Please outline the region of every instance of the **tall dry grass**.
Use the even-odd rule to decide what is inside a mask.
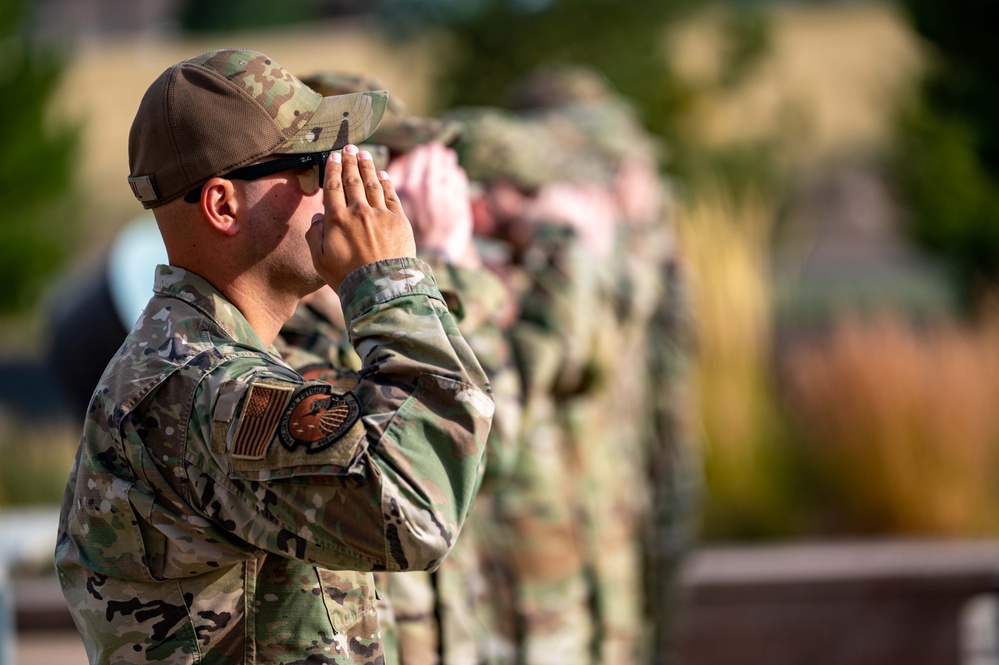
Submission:
[[[919,331],[902,319],[886,316],[867,322],[855,319],[843,321],[827,340],[803,346],[790,354],[788,365],[789,403],[807,436],[806,445],[840,528],[862,532],[955,535],[999,533],[999,515],[995,509],[999,495],[999,356],[999,316],[993,315],[977,326],[948,323]]]
[[[771,353],[773,288],[770,275],[770,246],[775,216],[768,202],[750,197],[735,199],[718,186],[698,192],[677,211],[678,228],[689,271],[697,333],[698,354],[695,370],[695,392],[707,483],[705,507],[705,529],[708,536],[763,536],[787,532],[794,521],[786,492],[786,459],[775,400]]]
[[[999,417],[999,307],[976,323],[940,322],[919,327],[902,318],[886,315],[873,319],[843,317],[826,336],[794,345],[781,356],[783,391],[778,395],[773,352],[773,291],[770,248],[775,216],[766,200],[735,199],[718,188],[696,194],[678,210],[678,225],[689,270],[697,327],[696,401],[707,479],[705,515],[707,537],[743,537],[829,533],[858,534],[980,535],[999,532]]]

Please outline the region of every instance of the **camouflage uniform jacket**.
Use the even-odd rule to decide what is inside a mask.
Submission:
[[[205,280],[181,269],[160,266],[152,300],[102,378],[89,407],[83,436],[63,503],[55,561],[65,595],[92,662],[247,663],[374,663],[382,660],[371,573],[351,571],[434,569],[449,551],[472,501],[493,407],[486,378],[454,324],[426,265],[411,258],[369,264],[348,276],[340,290],[352,340],[363,362],[356,391],[345,392],[320,381],[306,381],[265,346],[239,311]]]

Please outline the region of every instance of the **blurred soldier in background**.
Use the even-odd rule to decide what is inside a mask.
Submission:
[[[594,504],[594,519],[589,525],[601,663],[619,663],[646,652],[653,662],[668,662],[676,608],[676,570],[684,554],[694,545],[699,502],[700,473],[686,415],[689,410],[687,363],[692,349],[692,328],[673,222],[658,171],[659,146],[644,130],[631,106],[596,72],[578,67],[552,67],[526,78],[510,91],[510,105],[550,124],[563,146],[597,154],[609,173],[606,183],[618,210],[614,254],[608,266],[610,279],[605,292],[615,326],[610,350],[616,358],[606,396],[614,420],[608,429],[605,414],[584,419],[578,434],[592,439],[586,450],[615,451],[611,457],[603,456],[591,481],[601,499]],[[636,627],[641,589],[650,630],[647,643]],[[608,483],[604,465],[617,462],[623,475],[620,483]]]
[[[104,252],[87,266],[66,277],[58,287],[49,312],[50,330],[46,351],[46,363],[49,370],[59,381],[71,408],[81,415],[85,412],[102,373],[144,308],[152,292],[156,264],[167,263],[167,254],[153,216],[146,212],[125,224]]]
[[[503,608],[505,638],[514,646],[513,663],[591,663],[592,624],[580,529],[584,515],[576,477],[579,469],[557,414],[559,394],[581,390],[593,372],[586,364],[594,328],[600,324],[593,311],[593,270],[588,258],[594,247],[584,247],[584,240],[599,240],[600,232],[591,233],[587,225],[599,223],[609,207],[574,173],[591,165],[573,162],[560,148],[546,127],[497,109],[460,109],[446,116],[461,119],[464,127],[457,150],[477,189],[473,197],[477,233],[484,239],[483,257],[511,288],[516,319],[510,334],[525,391],[520,452],[508,481],[497,488],[492,523],[496,541],[491,568],[493,586],[510,591],[510,608]]]

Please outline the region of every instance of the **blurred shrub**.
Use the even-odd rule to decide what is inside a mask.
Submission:
[[[999,4],[977,0],[907,0],[903,2],[917,30],[932,44],[936,58],[933,66],[922,82],[917,98],[901,112],[898,123],[899,138],[896,170],[911,211],[911,231],[924,246],[948,258],[963,282],[965,293],[973,303],[999,281],[999,53],[994,44],[994,27],[999,24]]]
[[[0,107],[0,198],[3,206],[3,220],[0,224],[0,292],[0,315],[24,310],[33,304],[46,280],[63,261],[76,240],[74,170],[79,143],[78,127],[53,126],[48,108],[65,66],[59,54],[29,38],[25,26],[24,0],[0,3],[0,49],[4,56],[4,65],[0,72],[0,98],[6,100]]]
[[[768,537],[789,535],[803,530],[804,505],[800,497],[800,463],[790,445],[775,397],[772,352],[772,286],[770,272],[770,249],[774,220],[773,208],[758,197],[735,197],[718,187],[703,191],[680,209],[677,217],[684,256],[688,262],[697,330],[696,399],[708,490],[705,500],[705,533],[708,538]]]
[[[845,320],[826,340],[803,345],[791,353],[787,363],[788,403],[807,439],[805,443],[813,475],[824,500],[825,528],[842,533],[897,533],[952,535],[999,534],[999,518],[994,508],[999,498],[999,413],[994,406],[999,399],[999,316],[994,316],[976,328],[948,324],[920,331],[899,318],[884,317],[873,321]]]

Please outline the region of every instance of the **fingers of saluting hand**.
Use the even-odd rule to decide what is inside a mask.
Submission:
[[[331,152],[327,159],[323,186],[324,192],[324,202],[328,211],[338,217],[343,215],[347,207],[342,182],[342,155],[338,152]]]
[[[445,158],[446,156],[442,150],[443,146],[438,143],[430,143],[428,149],[426,175],[427,187],[436,194],[436,190],[442,189],[446,186],[448,173]]]
[[[347,216],[347,207],[368,206],[378,209],[384,209],[388,207],[382,183],[383,177],[376,171],[372,157],[367,151],[359,151],[355,145],[347,145],[341,153],[331,153],[327,161],[324,191],[327,207],[337,217]]]
[[[390,160],[386,170],[399,190],[402,190],[402,184],[409,166],[410,157],[412,153],[404,153]]]
[[[422,194],[428,178],[428,167],[430,163],[430,149],[428,145],[423,145],[417,147],[410,153],[411,157],[405,185],[407,191],[418,192]]]
[[[405,217],[404,210],[389,173],[385,171],[381,171],[377,174],[383,189],[383,194],[386,208],[391,212],[397,215]]]
[[[379,178],[371,155],[366,151],[360,151],[357,155],[358,162],[357,162],[366,197],[367,203],[375,208],[381,209],[385,208],[386,204],[382,185]]]
[[[353,145],[346,145],[342,151],[342,169],[341,176],[344,198],[347,206],[351,207],[368,203],[368,199],[364,180],[362,178],[358,162],[358,148]]]

